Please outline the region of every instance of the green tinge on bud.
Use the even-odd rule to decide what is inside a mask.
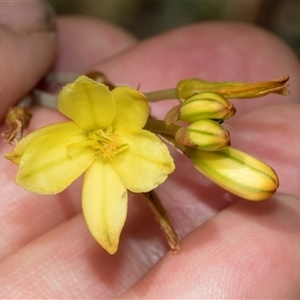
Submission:
[[[176,133],[175,138],[176,142],[183,145],[207,151],[217,151],[229,146],[230,144],[230,136],[229,132],[218,123],[212,120],[208,119],[203,119],[188,125],[190,126],[180,128]]]
[[[199,150],[195,150],[191,155],[191,158],[195,167],[211,180],[232,193],[249,200],[259,201],[269,198],[276,190],[279,184],[278,178],[275,172],[271,167],[259,160],[245,153],[230,147],[216,152],[208,152]]]
[[[195,78],[182,80],[178,82],[177,87],[177,97],[182,100],[188,99],[188,98],[197,93],[206,91],[210,91],[218,93],[228,98],[249,98],[260,97],[270,93],[276,93],[284,96],[289,94],[289,89],[288,91],[286,82],[290,79],[287,75],[278,79],[270,81],[258,82],[254,83],[232,82],[210,82]]]
[[[194,122],[201,119],[225,119],[234,115],[236,111],[232,103],[222,96],[216,93],[212,92],[204,92],[195,95],[189,98],[181,104],[179,111],[178,119],[188,122]]]

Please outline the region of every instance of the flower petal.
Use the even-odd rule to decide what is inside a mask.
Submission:
[[[133,132],[118,132],[118,138],[119,142],[126,144],[130,147],[128,150],[121,153],[117,156],[116,160],[112,162],[113,166],[117,172],[127,189],[133,192],[146,192],[153,189],[163,182],[164,182],[167,177],[174,169],[174,165],[173,160],[165,144],[155,135],[145,130],[140,130]]]
[[[97,82],[85,76],[81,76],[74,82],[66,85],[59,94],[58,105],[58,110],[74,121],[79,126],[87,130],[92,130],[98,128],[106,128],[111,124],[115,116],[115,102],[111,93],[105,85]]]
[[[146,98],[143,94],[136,90],[132,88],[128,87],[118,87],[111,91],[116,103],[116,115],[112,125],[116,129],[121,128],[125,128],[129,130],[134,130],[143,128],[147,121],[149,114],[149,106]]]
[[[46,131],[42,129],[38,136],[31,141],[27,147],[21,148],[25,151],[21,156],[18,173],[15,181],[29,191],[44,194],[55,194],[61,192],[84,172],[91,164],[95,159],[94,154],[91,148],[85,146],[87,139],[85,135],[85,131],[79,127],[73,122],[67,122],[54,125],[51,129],[52,132],[44,135],[40,133]],[[79,145],[70,150],[67,148],[73,145]]]
[[[78,126],[73,122],[61,122],[63,123],[58,123],[46,126],[35,131],[26,136],[20,140],[20,141],[15,147],[12,152],[5,154],[4,157],[9,160],[18,165],[19,165],[21,159],[29,144],[37,138],[49,134],[55,134],[60,131],[62,127],[60,126],[64,126],[64,128],[68,128],[68,130],[78,130]]]
[[[225,189],[243,198],[256,201],[263,200],[271,196],[276,190],[278,186],[278,179],[276,174],[273,169],[261,161],[243,152],[233,148],[229,147],[223,150],[214,152],[208,152],[199,150],[195,150],[191,155],[193,163],[197,169],[210,179]]]
[[[126,189],[116,173],[109,163],[104,163],[100,160],[96,160],[87,171],[84,178],[82,202],[83,212],[87,225],[92,235],[103,248],[107,250],[110,254],[114,254],[117,250],[119,242],[119,237],[125,222],[127,213],[127,193]]]

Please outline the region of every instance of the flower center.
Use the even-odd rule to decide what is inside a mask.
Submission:
[[[68,145],[67,149],[70,155],[80,148],[85,147],[89,147],[95,150],[95,155],[97,158],[100,157],[114,161],[117,154],[128,149],[128,144],[120,144],[119,145],[117,135],[113,132],[113,128],[114,127],[110,126],[105,129],[99,129],[89,132],[87,136],[89,138],[84,142],[80,142]]]
[[[94,131],[90,132],[89,131],[88,137],[91,142],[91,147],[96,150],[96,156],[100,156],[104,158],[104,159],[108,159],[112,161],[114,160],[116,155],[121,152],[127,149],[128,145],[127,144],[123,144],[119,145],[118,141],[117,136],[113,131],[113,128],[114,127],[110,126],[105,129],[98,129]]]

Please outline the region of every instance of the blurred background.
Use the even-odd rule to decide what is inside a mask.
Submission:
[[[246,22],[256,24],[273,32],[283,38],[295,51],[300,58],[300,0],[202,0],[95,0],[48,0],[58,14],[81,14],[88,15],[110,21],[128,30],[141,39],[146,38],[157,33],[189,23],[210,20],[226,20]]]

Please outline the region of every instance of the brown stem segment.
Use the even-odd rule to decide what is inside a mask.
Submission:
[[[156,218],[156,219],[159,223],[162,230],[165,235],[169,245],[172,253],[176,253],[180,250],[179,245],[178,237],[172,224],[164,208],[159,199],[154,191],[149,191],[151,192],[143,193],[143,194],[149,206],[153,212]]]

